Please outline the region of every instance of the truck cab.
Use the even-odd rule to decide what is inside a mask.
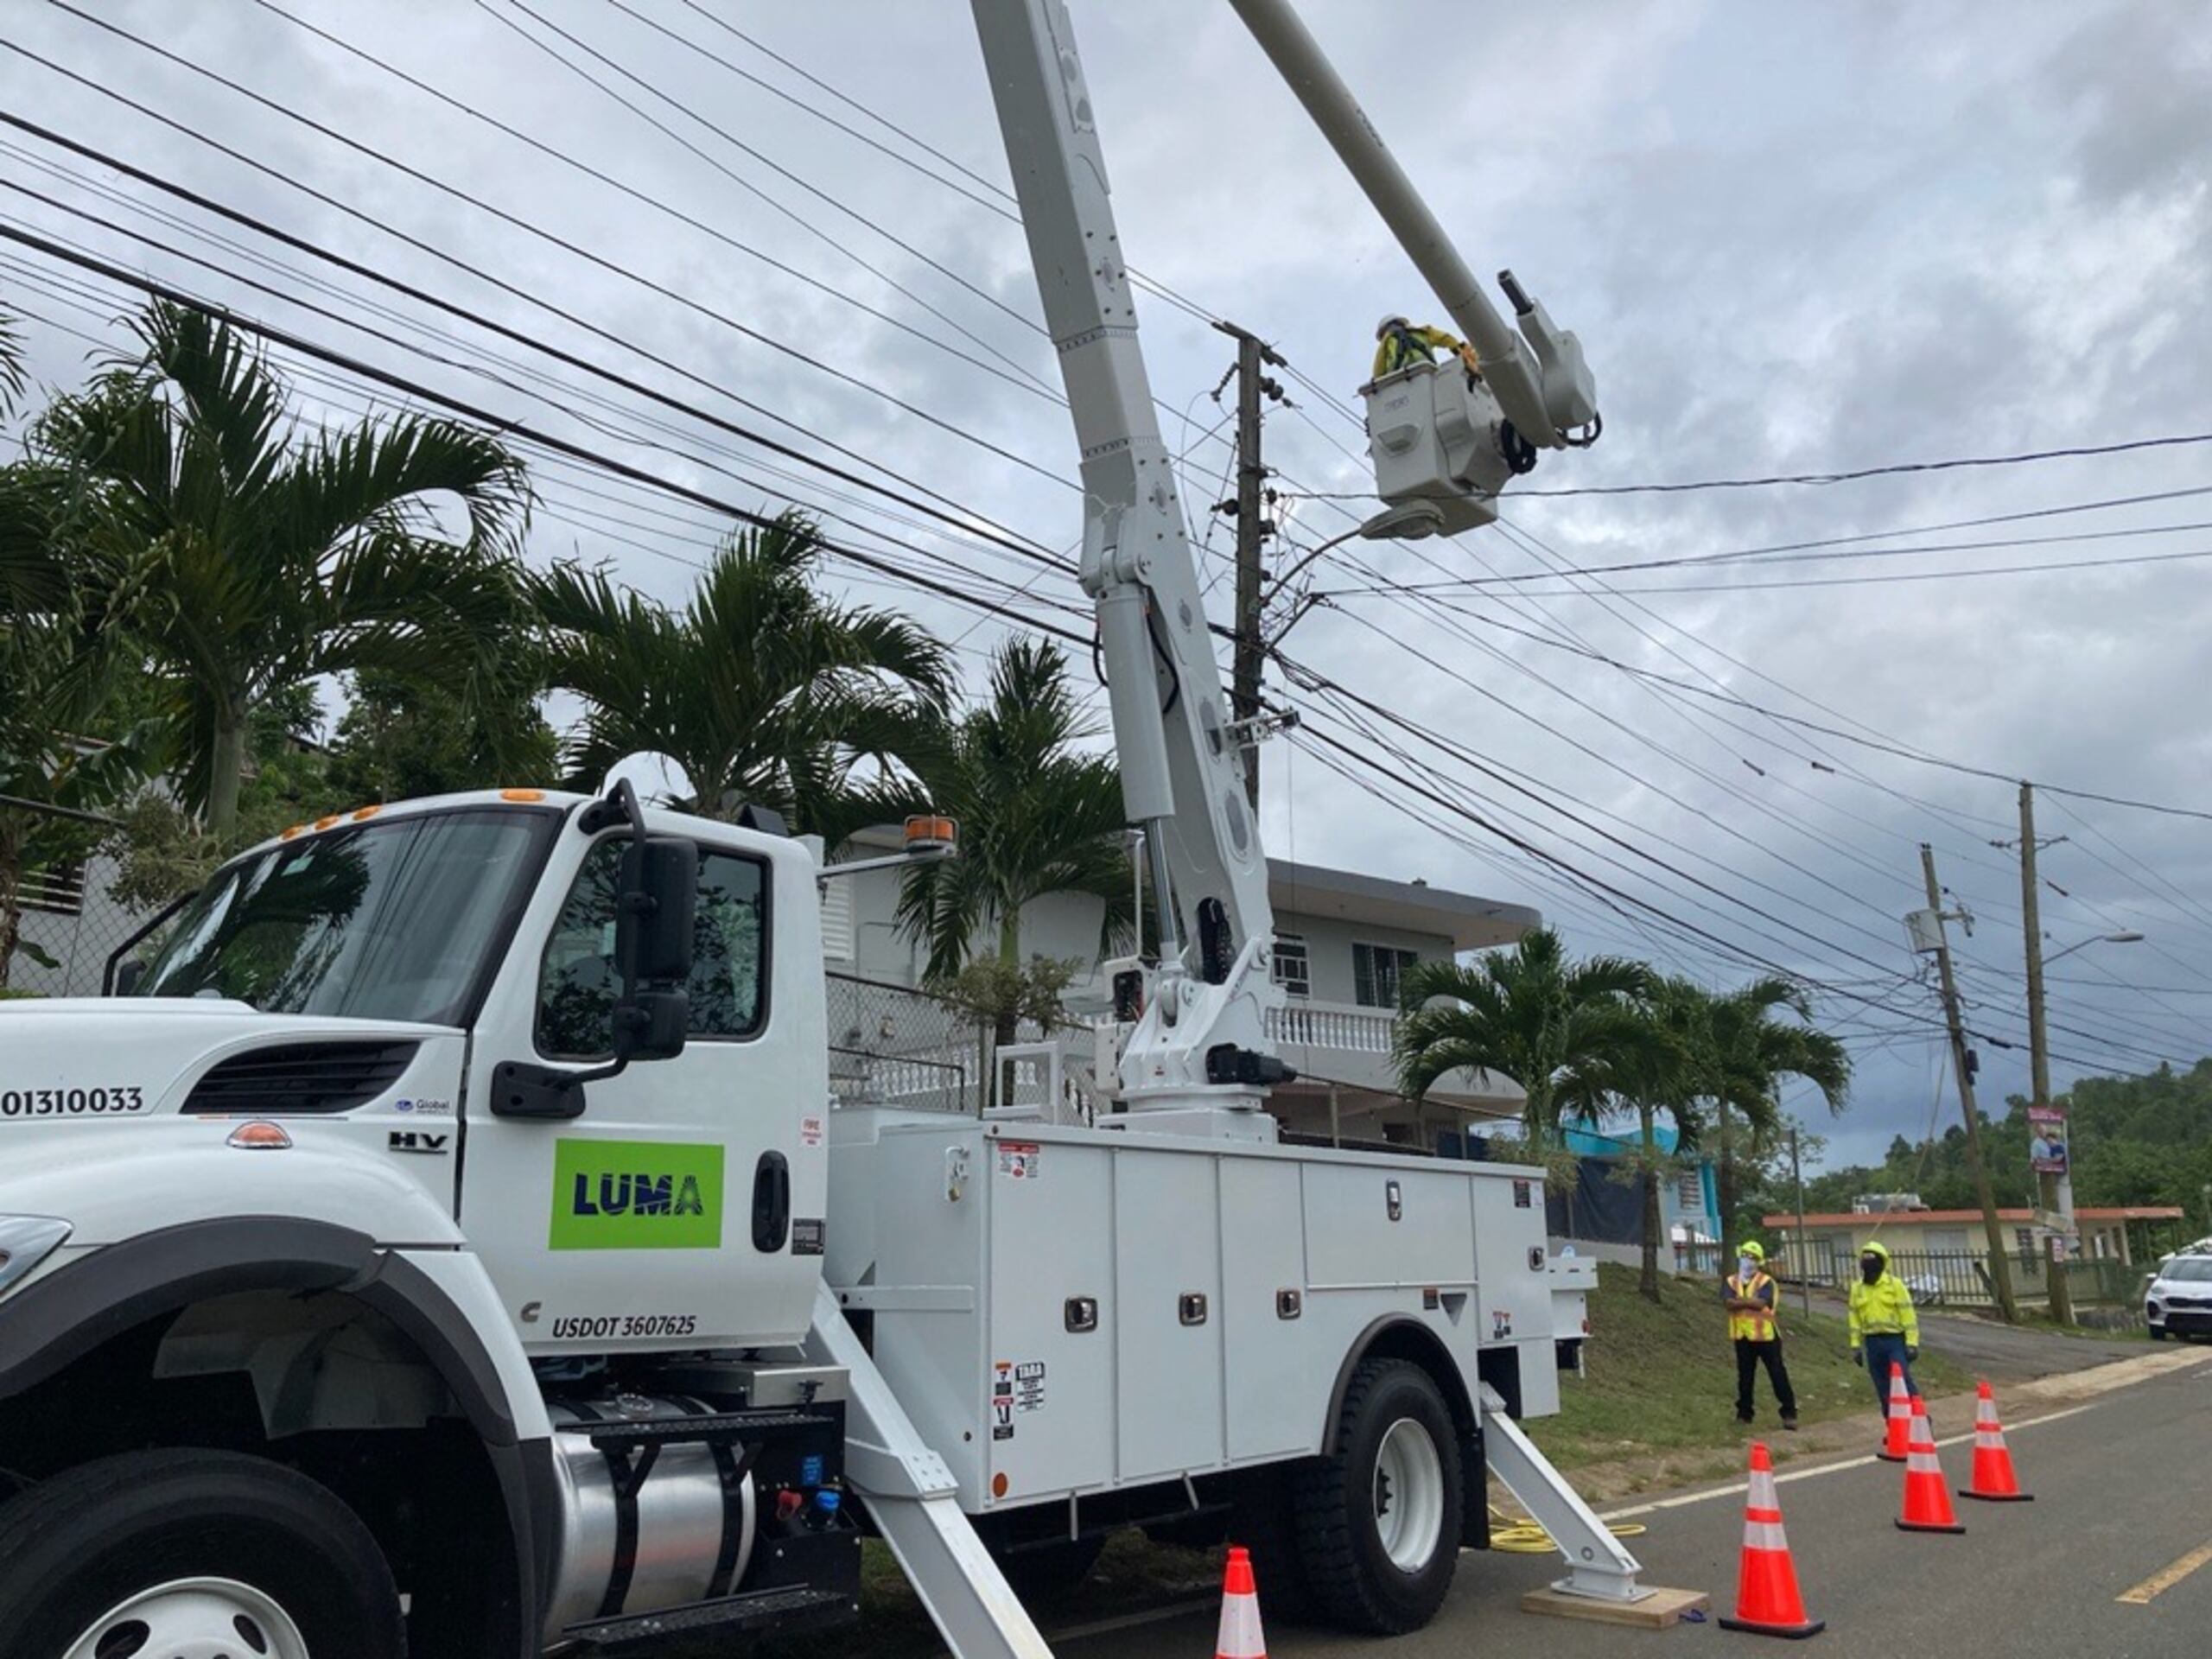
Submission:
[[[9,1004],[0,1032],[0,1466],[30,1484],[194,1448],[177,1501],[212,1528],[245,1528],[272,1494],[220,1497],[238,1459],[281,1459],[356,1516],[414,1611],[415,1652],[525,1651],[650,1611],[798,1582],[819,1593],[760,1624],[850,1613],[857,1543],[838,1508],[842,1377],[801,1363],[825,1247],[829,1099],[814,855],[801,842],[638,802],[634,788],[598,798],[516,788],[363,809],[298,827],[229,863],[175,914],[133,974],[130,997]],[[59,1618],[161,1629],[176,1599],[137,1610],[96,1561]],[[791,1548],[758,1548],[776,1532],[851,1561],[771,1572]],[[0,1567],[0,1637],[14,1636],[8,1570]]]

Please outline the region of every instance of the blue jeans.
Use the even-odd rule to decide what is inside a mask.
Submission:
[[[1920,1394],[1906,1357],[1906,1343],[1902,1334],[1866,1333],[1862,1339],[1864,1357],[1879,1406],[1885,1414],[1889,1398],[1891,1366],[1894,1363],[1904,1367],[1908,1392],[1916,1397]]]

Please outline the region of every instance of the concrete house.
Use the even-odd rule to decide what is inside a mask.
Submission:
[[[1522,1093],[1510,1080],[1461,1074],[1441,1084],[1418,1109],[1397,1095],[1390,1058],[1391,1029],[1402,976],[1414,964],[1512,943],[1541,922],[1536,910],[1503,901],[1313,865],[1269,860],[1269,887],[1275,918],[1274,978],[1287,994],[1274,1036],[1300,1080],[1275,1091],[1275,1109],[1292,1133],[1434,1147],[1439,1133],[1519,1114]],[[920,983],[925,953],[895,920],[902,872],[890,868],[826,883],[823,932],[833,982],[833,1028],[839,976],[855,988],[844,1001],[866,1004],[865,986],[914,987]],[[1103,1022],[1111,1001],[1099,942],[1103,906],[1095,898],[1062,893],[1027,906],[1018,925],[1020,951],[1081,963],[1065,1000],[1080,1023]],[[849,856],[863,857],[896,847],[898,832],[887,830],[859,836]],[[886,1018],[871,1014],[852,1022],[855,1044],[874,1041]]]

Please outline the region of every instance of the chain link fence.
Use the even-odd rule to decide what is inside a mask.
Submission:
[[[54,997],[99,995],[108,958],[142,928],[153,912],[134,911],[116,901],[110,890],[118,873],[115,859],[98,849],[96,828],[87,838],[92,849],[77,856],[28,864],[14,874],[17,921],[16,944],[0,969],[0,983],[10,995]],[[31,803],[10,801],[5,810],[35,817],[46,810]],[[58,819],[79,819],[83,814],[53,814]]]

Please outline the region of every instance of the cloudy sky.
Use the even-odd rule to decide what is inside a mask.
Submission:
[[[1580,950],[1635,952],[1719,984],[1775,964],[1815,983],[1822,1018],[1851,1036],[1861,1077],[1831,1155],[1864,1157],[1930,1122],[1935,1002],[1904,944],[1924,839],[1976,928],[1960,946],[1988,1099],[2024,1089],[2019,910],[2013,779],[2199,810],[2194,817],[2046,793],[2044,917],[2051,950],[2122,928],[2147,938],[2073,954],[2051,975],[2056,1078],[2194,1061],[2212,997],[2212,747],[2205,717],[2208,563],[2212,545],[2212,444],[1808,486],[1516,499],[1501,526],[1445,543],[1354,543],[1322,557],[1287,654],[1450,746],[1395,730],[1403,763],[1353,730],[1341,702],[1289,687],[1317,736],[1265,753],[1269,849],[1540,906]],[[338,270],[16,128],[1,130],[1,223],[34,230],[741,507],[810,503],[852,549],[1081,631],[1072,581],[1034,558],[1079,537],[1072,452],[967,7],[945,0],[390,0],[373,8],[328,0],[6,0],[0,108],[665,394],[676,410]],[[1478,271],[1508,264],[1586,345],[1607,422],[1594,451],[1546,459],[1531,492],[1820,473],[2212,433],[2212,39],[2194,4],[1586,4],[1568,8],[1306,0],[1307,19]],[[1356,404],[1378,313],[1433,310],[1413,272],[1226,5],[1208,0],[1075,0],[1125,249],[1148,277],[1274,341],[1302,376],[1266,429],[1288,549],[1316,547],[1370,510]],[[590,468],[548,463],[531,557],[604,560],[647,593],[678,599],[724,520]],[[1155,393],[1195,511],[1226,492],[1218,382],[1230,346],[1190,310],[1149,298],[1141,309]],[[118,332],[124,289],[16,244],[0,244],[0,304],[26,317],[39,376],[67,385]],[[841,592],[925,619],[979,677],[1006,622],[852,565],[836,566]],[[361,383],[298,363],[311,412],[358,415]],[[890,487],[902,504],[767,452],[702,412]],[[1226,618],[1226,524],[1193,525],[1218,620]],[[1790,553],[1570,578],[1553,572],[1782,547]],[[1427,798],[1318,743],[1324,734],[1418,781]]]

